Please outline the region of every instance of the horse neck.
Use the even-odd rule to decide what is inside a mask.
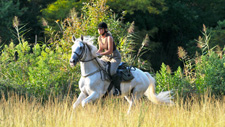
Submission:
[[[92,59],[94,60],[90,60],[92,61],[84,62],[80,62],[81,72],[81,74],[84,75],[82,76],[87,75],[100,69],[99,65],[100,64],[96,62],[98,61],[99,62],[98,58],[95,59],[93,59],[93,56],[92,56],[90,51],[86,49],[87,51],[85,55],[86,55],[85,59],[88,60]]]

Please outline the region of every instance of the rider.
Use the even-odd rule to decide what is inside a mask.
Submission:
[[[111,62],[109,63],[111,64],[106,66],[109,74],[111,78],[111,83],[114,85],[115,89],[114,95],[119,95],[121,94],[120,87],[120,78],[117,74],[117,69],[121,61],[121,56],[119,52],[116,47],[115,43],[112,36],[108,31],[108,28],[106,23],[105,22],[101,22],[98,26],[98,33],[101,35],[98,38],[99,50],[98,48],[97,55],[102,56],[101,59],[102,60],[106,62]]]

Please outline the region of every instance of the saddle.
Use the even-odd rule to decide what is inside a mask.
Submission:
[[[127,65],[126,63],[122,62],[121,62],[117,69],[117,73],[116,74],[118,78],[122,81],[129,81],[133,79],[134,77],[132,73],[131,74],[131,70],[134,71],[135,71],[135,68]],[[102,80],[106,80],[111,81],[112,79],[112,78],[109,73],[111,67],[111,63],[109,62],[102,61],[104,64],[103,63],[104,67],[108,66],[108,68],[106,68],[102,71],[101,71],[102,73],[101,74]]]
[[[109,76],[111,80],[111,82],[107,90],[107,91],[103,97],[104,98],[106,97],[114,85],[116,91],[114,91],[113,95],[116,96],[120,95],[121,94],[120,85],[121,81],[131,81],[134,77],[132,73],[131,74],[131,70],[135,70],[135,68],[133,67],[128,66],[127,64],[122,62],[122,64],[121,62],[117,70],[117,74],[113,76],[114,77]],[[109,65],[110,68],[110,63],[108,63]]]
[[[132,73],[131,72],[131,71],[133,67],[128,66],[126,63],[122,62],[122,64],[121,62],[117,70],[117,74],[119,75],[123,82],[124,81],[129,81],[133,79],[134,77]]]

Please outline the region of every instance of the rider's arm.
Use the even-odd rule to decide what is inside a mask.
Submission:
[[[100,52],[101,55],[108,55],[112,53],[113,53],[113,38],[110,36],[107,37],[108,49],[105,49],[105,52]]]

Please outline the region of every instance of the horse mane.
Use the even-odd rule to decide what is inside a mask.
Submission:
[[[95,39],[95,37],[91,36],[84,36],[83,38],[83,42],[87,44],[91,50],[91,52],[92,56],[97,58],[97,60],[102,68],[103,66],[104,68],[103,61],[98,58],[96,54],[97,50],[98,50],[96,46],[93,44]]]
[[[79,42],[80,41],[88,45],[88,46],[91,50],[91,52],[92,56],[96,57],[96,53],[98,49],[97,48],[97,47],[93,45],[95,38],[96,37],[90,36],[85,36],[84,35],[83,40],[80,38],[79,38],[75,40]],[[76,45],[73,45],[72,48],[73,50],[73,47]]]
[[[93,43],[94,43],[95,37],[91,36],[84,36],[83,42],[87,44],[88,44],[88,45],[91,49],[91,54],[95,57],[96,57],[96,53],[98,49],[97,48]]]

